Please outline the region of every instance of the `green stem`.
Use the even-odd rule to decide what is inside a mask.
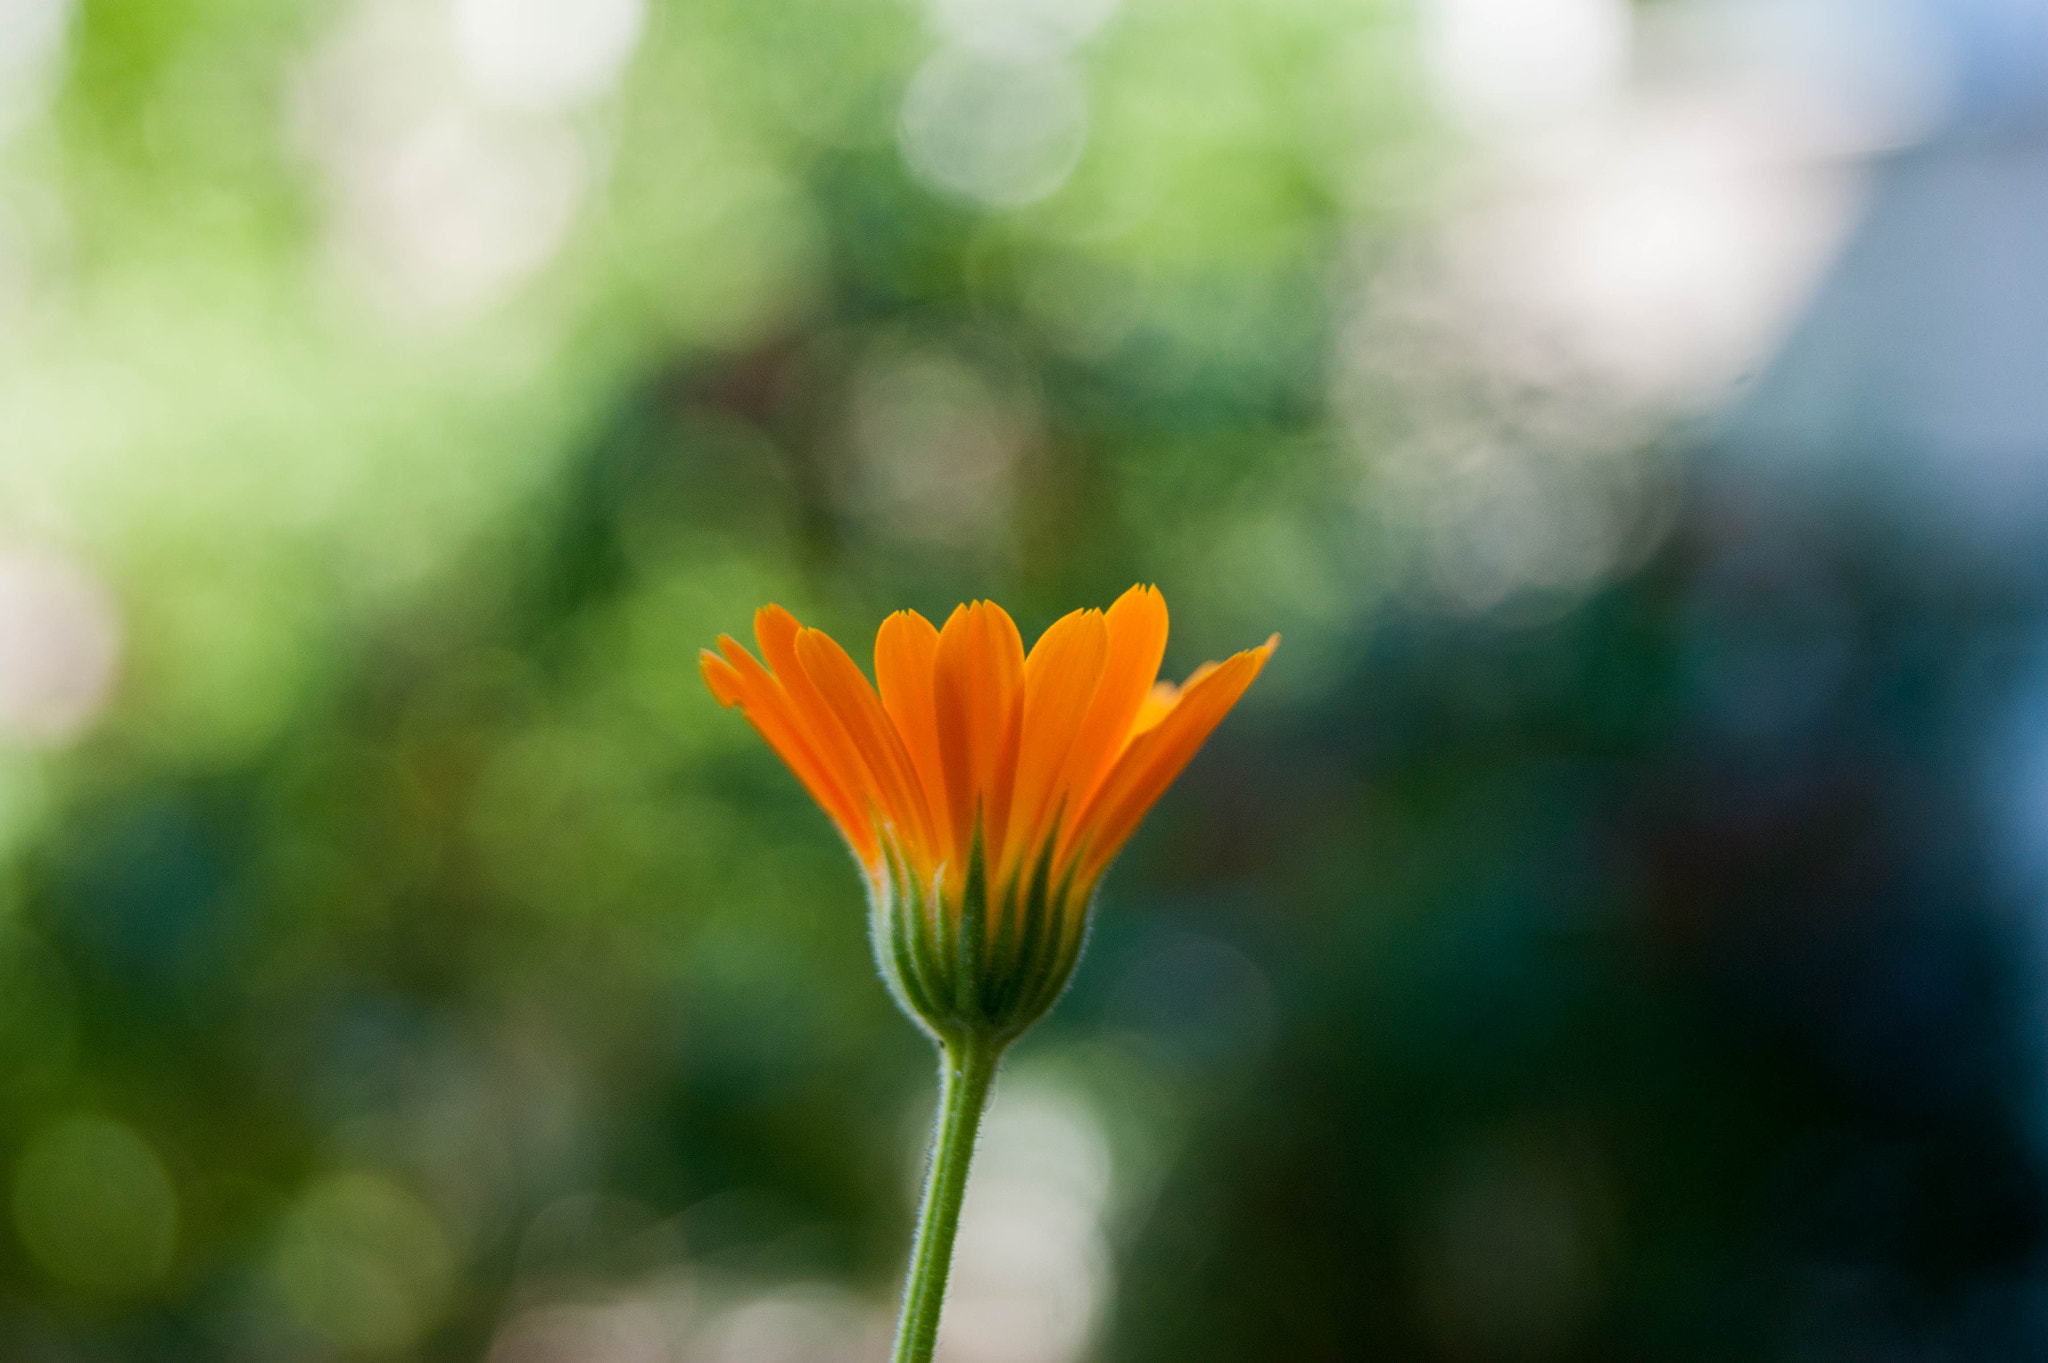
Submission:
[[[990,1096],[1002,1047],[986,1039],[970,1035],[942,1047],[939,1104],[929,1166],[904,1294],[893,1363],[931,1363],[957,1228],[978,1129]]]

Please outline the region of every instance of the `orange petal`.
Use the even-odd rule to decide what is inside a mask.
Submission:
[[[1146,697],[1131,724],[1126,743],[1156,726],[1178,703],[1182,689],[1178,684],[1163,680],[1156,683]]]
[[[708,686],[721,705],[741,707],[743,714],[832,820],[863,862],[873,866],[878,858],[878,846],[871,820],[819,759],[778,682],[744,648],[728,636],[720,636],[725,658],[706,650],[699,661]]]
[[[708,687],[718,704],[726,709],[742,703],[745,691],[743,681],[735,668],[719,655],[708,649],[701,649],[700,654],[700,670]]]
[[[1164,680],[1155,683],[1133,720],[1124,746],[1157,725],[1178,703],[1187,690],[1216,670],[1220,664],[1212,661],[1200,664],[1182,684]],[[1269,643],[1269,647],[1278,645],[1276,634]]]
[[[952,869],[962,875],[978,815],[985,839],[985,854],[991,862],[999,859],[1019,738],[1023,664],[1022,640],[1009,616],[993,603],[979,602],[956,609],[941,633],[934,666],[934,705],[940,753],[944,768],[954,852]]]
[[[1005,864],[999,868],[998,884],[1003,883],[1019,861],[1035,854],[1046,832],[1042,822],[1052,817],[1054,792],[1059,775],[1070,757],[1075,736],[1085,719],[1101,679],[1109,645],[1108,631],[1101,611],[1075,611],[1049,627],[1034,646],[1024,665],[1024,695],[1014,793],[1005,842]]]
[[[1083,820],[1087,827],[1088,846],[1082,876],[1084,883],[1099,873],[1260,672],[1278,640],[1234,655],[1184,688],[1179,700],[1157,725],[1134,740],[1100,788]]]
[[[841,723],[875,778],[891,822],[908,839],[912,853],[928,866],[934,860],[930,824],[922,789],[910,758],[868,680],[844,650],[823,631],[804,628],[796,640],[797,655],[806,673]]]
[[[883,705],[912,760],[933,822],[934,848],[947,856],[951,841],[948,801],[933,698],[933,673],[940,632],[916,611],[899,611],[886,618],[878,630],[875,651],[876,682]]]
[[[791,707],[822,763],[857,802],[872,812],[892,813],[877,776],[807,672],[797,654],[797,639],[803,628],[789,612],[772,603],[756,612],[755,631],[763,656],[790,701]]]
[[[1162,596],[1155,587],[1140,585],[1127,590],[1105,614],[1108,647],[1100,682],[1071,744],[1071,751],[1051,797],[1056,805],[1063,803],[1068,813],[1058,856],[1064,857],[1078,830],[1077,816],[1127,742],[1131,726],[1154,683],[1164,652],[1168,630],[1168,613]]]

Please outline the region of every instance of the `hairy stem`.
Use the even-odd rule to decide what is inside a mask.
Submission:
[[[1002,1047],[985,1038],[969,1035],[941,1046],[939,1102],[929,1166],[905,1289],[893,1363],[931,1363],[957,1229],[977,1134],[992,1088]]]

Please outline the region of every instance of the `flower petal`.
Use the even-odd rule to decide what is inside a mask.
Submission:
[[[980,817],[986,855],[992,864],[1000,855],[999,841],[1005,829],[1020,731],[1023,663],[1022,641],[1011,618],[993,603],[979,602],[955,610],[941,633],[934,667],[934,704],[940,753],[944,768],[954,854],[950,861],[956,874],[963,874],[977,821]]]
[[[933,821],[934,846],[939,856],[949,855],[952,839],[944,768],[940,753],[933,695],[933,673],[939,638],[938,629],[916,611],[899,611],[886,618],[878,630],[875,649],[876,682],[882,703],[913,762]]]
[[[876,865],[879,848],[871,819],[821,760],[778,681],[736,641],[722,635],[719,641],[725,657],[704,650],[699,662],[708,686],[721,705],[738,708],[840,830],[864,865]]]
[[[873,814],[893,814],[877,776],[807,672],[797,654],[797,639],[803,628],[789,612],[772,603],[756,613],[755,632],[763,656],[790,701],[791,707],[822,763],[858,803]]]
[[[1155,683],[1141,705],[1129,728],[1126,743],[1155,727],[1178,703],[1182,690],[1180,684],[1163,680]]]
[[[1277,644],[1277,636],[1265,645],[1243,651],[1192,680],[1159,724],[1134,739],[1096,794],[1083,818],[1088,844],[1080,878],[1084,884],[1100,873],[1166,788],[1173,782],[1262,669]]]
[[[1055,788],[1099,686],[1109,647],[1109,633],[1101,611],[1074,611],[1048,628],[1032,649],[1024,665],[1024,695],[1014,793],[997,884],[1005,884],[1020,860],[1036,854],[1047,830],[1042,826],[1055,812]]]
[[[1058,856],[1064,858],[1078,835],[1078,815],[1129,739],[1131,726],[1154,683],[1165,650],[1169,615],[1158,588],[1139,584],[1126,591],[1106,612],[1107,652],[1100,680],[1087,713],[1072,740],[1068,758],[1051,795],[1056,808],[1063,805],[1067,813]]]
[[[930,820],[918,776],[892,722],[864,674],[840,646],[821,630],[804,628],[796,639],[796,654],[805,672],[845,729],[877,783],[888,818],[908,841],[913,855],[927,864],[934,860]]]

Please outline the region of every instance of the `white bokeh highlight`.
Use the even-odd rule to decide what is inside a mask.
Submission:
[[[1888,0],[1864,8],[1831,0],[1703,0],[1633,9],[1617,0],[1433,0],[1420,36],[1437,93],[1477,140],[1458,200],[1409,241],[1362,264],[1337,332],[1332,406],[1361,454],[1360,513],[1387,525],[1406,565],[1402,588],[1459,611],[1550,610],[1641,560],[1669,524],[1670,482],[1643,452],[1656,433],[1723,408],[1775,350],[1853,227],[1867,195],[1867,158],[1924,125],[1943,100],[1940,47],[1917,53],[1908,6]]]
[[[1071,1363],[1084,1355],[1111,1288],[1109,1252],[1102,1227],[1112,1188],[1110,1152],[1101,1120],[1084,1098],[1069,1089],[1012,1075],[986,1118],[968,1187],[939,1338],[939,1356],[951,1363]]]
[[[114,601],[102,583],[82,565],[70,559],[38,550],[0,549],[0,738],[21,747],[44,748],[61,745],[78,737],[105,708],[115,683],[122,639],[121,618]]]
[[[54,90],[65,51],[75,0],[0,0],[0,140],[22,127],[40,112]]]
[[[437,324],[463,321],[491,310],[558,255],[596,186],[604,160],[598,130],[581,112],[614,91],[641,40],[646,20],[644,0],[452,0],[444,6],[359,0],[310,55],[299,80],[293,120],[298,142],[319,173],[326,208],[324,261],[350,297],[368,297],[399,320]]]
[[[606,95],[617,82],[638,45],[646,19],[645,0],[454,0],[450,20],[457,67],[470,88],[488,102],[523,110],[557,112]]]
[[[1480,124],[1513,123],[1581,112],[1615,96],[1627,76],[1630,47],[1631,9],[1628,0],[1432,0],[1423,13],[1426,57],[1440,94],[1453,113]]]
[[[1072,173],[1086,145],[1089,115],[1085,89],[1071,64],[1061,56],[989,55],[964,46],[943,48],[921,66],[904,95],[898,137],[907,163],[922,180],[953,196],[994,208],[1017,208],[1042,200],[1058,189]]]

